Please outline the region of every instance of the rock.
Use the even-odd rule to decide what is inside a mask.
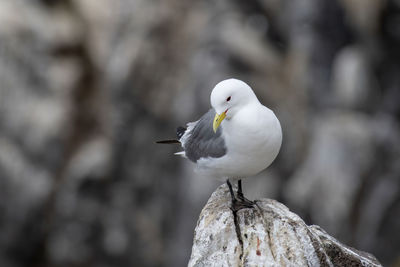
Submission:
[[[341,243],[331,236],[318,226],[314,225],[308,226],[299,216],[292,212],[284,205],[274,200],[266,199],[256,200],[256,209],[245,209],[238,211],[235,216],[230,209],[230,198],[228,189],[226,185],[222,185],[214,192],[201,213],[196,227],[191,256],[188,266],[382,266],[375,257],[368,253],[359,251]]]

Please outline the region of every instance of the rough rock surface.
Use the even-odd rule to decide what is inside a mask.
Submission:
[[[343,244],[338,241],[316,225],[307,226],[301,218],[282,204],[274,200],[268,199],[256,200],[256,209],[245,209],[238,211],[235,216],[230,209],[230,196],[226,185],[222,185],[215,191],[202,211],[196,228],[191,257],[188,266],[382,266],[375,257],[368,253],[359,251]]]

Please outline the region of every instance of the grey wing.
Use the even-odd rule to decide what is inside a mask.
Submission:
[[[216,114],[214,110],[215,109],[211,109],[199,119],[192,128],[188,126],[188,132],[184,135],[185,140],[182,144],[185,151],[185,156],[195,163],[201,158],[213,157],[216,158],[224,156],[227,152],[225,142],[222,136],[222,129],[220,126],[215,134],[213,128],[213,120]]]

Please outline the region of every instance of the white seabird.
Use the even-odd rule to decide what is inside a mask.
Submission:
[[[159,143],[179,142],[185,151],[177,153],[196,163],[196,170],[208,176],[227,182],[232,196],[233,206],[235,210],[245,207],[250,207],[253,203],[245,198],[242,193],[241,179],[254,176],[269,166],[277,156],[282,142],[282,132],[280,124],[273,111],[261,104],[252,89],[245,82],[235,79],[228,79],[218,83],[212,91],[210,98],[212,108],[197,121],[188,123],[187,128],[179,127],[177,131],[178,140],[160,141]],[[229,180],[238,181],[238,201],[233,192]]]

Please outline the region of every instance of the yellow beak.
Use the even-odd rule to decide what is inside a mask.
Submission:
[[[216,132],[217,130],[223,120],[225,119],[226,115],[226,111],[220,114],[216,114],[214,118],[213,125],[213,129],[216,134]]]

